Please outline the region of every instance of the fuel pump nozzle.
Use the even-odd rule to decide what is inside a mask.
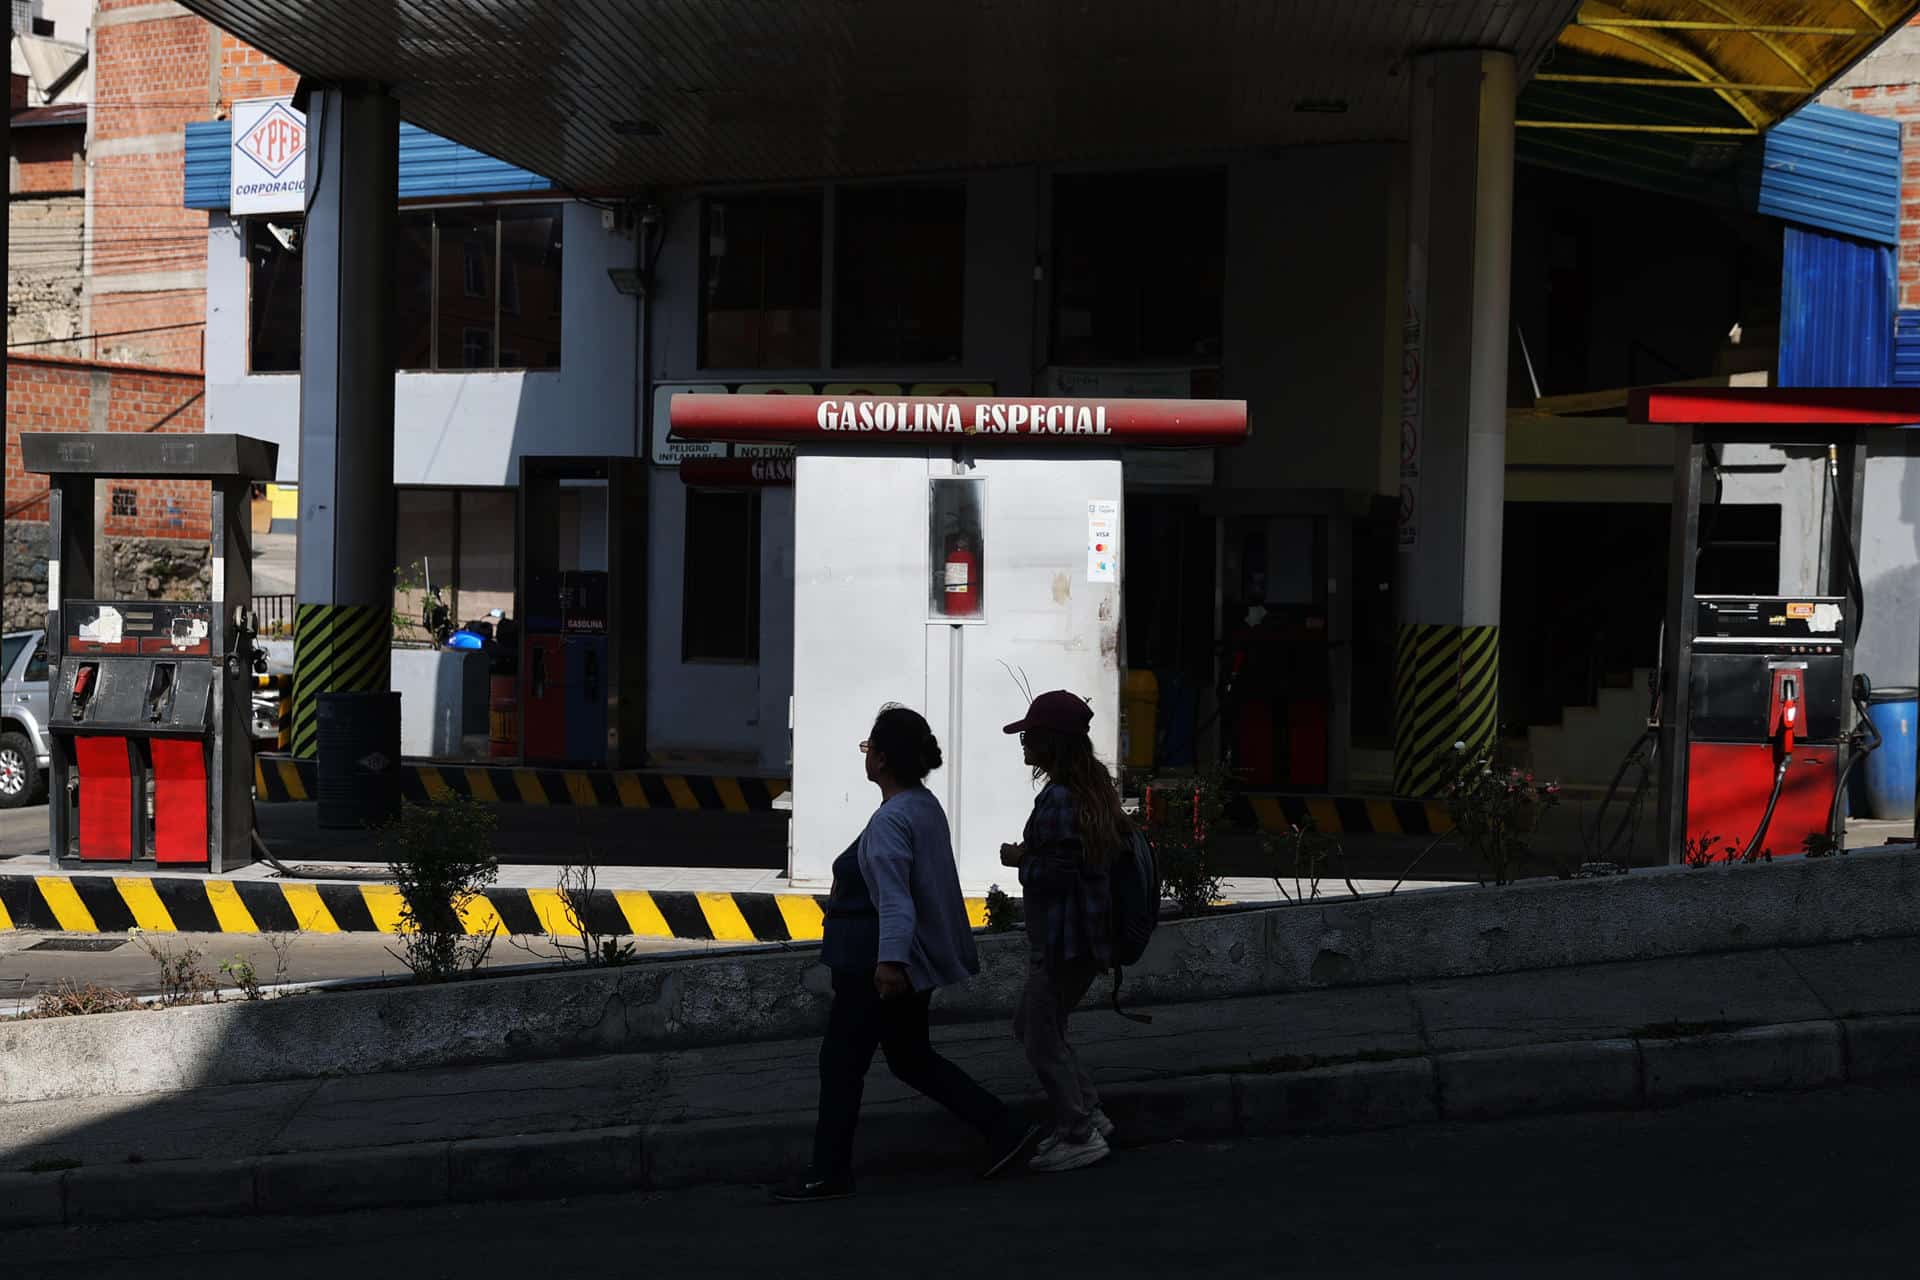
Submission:
[[[1805,663],[1775,666],[1771,669],[1772,685],[1769,712],[1769,733],[1775,740],[1777,756],[1775,776],[1766,806],[1754,833],[1741,855],[1741,861],[1750,861],[1760,849],[1778,804],[1793,757],[1795,739],[1803,725],[1803,695]]]

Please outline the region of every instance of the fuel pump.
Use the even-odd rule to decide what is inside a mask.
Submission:
[[[49,621],[52,781],[49,809],[51,859],[55,867],[192,867],[219,873],[252,861],[252,687],[256,658],[251,599],[249,496],[253,484],[273,479],[278,450],[270,443],[234,435],[46,434],[29,434],[22,440],[27,470],[49,475]],[[94,487],[104,478],[211,482],[208,598],[162,601],[97,598],[94,582]]]
[[[1660,777],[1660,826],[1668,862],[1708,848],[1734,859],[1833,851],[1842,838],[1846,780],[1880,742],[1864,712],[1871,682],[1853,672],[1854,650],[1866,604],[1855,553],[1867,458],[1867,429],[1920,423],[1920,394],[1905,388],[1704,388],[1643,388],[1630,397],[1629,420],[1675,428],[1676,452],[1668,611],[1649,733],[1635,751]],[[1702,504],[1728,448],[1756,445],[1784,450],[1767,458],[1822,457],[1829,516],[1817,558],[1827,566],[1817,588],[1803,594],[1717,595],[1698,592]]]

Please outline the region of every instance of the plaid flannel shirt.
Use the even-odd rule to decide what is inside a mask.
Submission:
[[[1022,836],[1026,853],[1020,865],[1020,880],[1024,893],[1026,928],[1032,949],[1050,965],[1090,959],[1103,968],[1111,964],[1111,883],[1106,869],[1087,864],[1074,799],[1065,787],[1051,783],[1039,794]]]

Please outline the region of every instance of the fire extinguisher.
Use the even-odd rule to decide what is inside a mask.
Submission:
[[[979,614],[981,587],[978,559],[966,534],[956,534],[950,538],[943,569],[944,611],[947,616],[973,616]]]

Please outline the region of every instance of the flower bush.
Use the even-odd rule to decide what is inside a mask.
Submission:
[[[1559,787],[1556,782],[1537,782],[1533,774],[1514,768],[1497,767],[1489,750],[1470,754],[1465,743],[1455,743],[1454,751],[1459,760],[1457,772],[1443,795],[1457,837],[1477,856],[1493,883],[1504,886],[1516,879],[1528,849],[1528,841],[1542,814],[1559,804]]]

